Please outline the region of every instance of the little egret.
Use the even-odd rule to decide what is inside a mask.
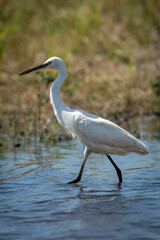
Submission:
[[[66,131],[69,134],[74,138],[78,138],[79,141],[85,146],[84,151],[84,157],[83,162],[78,175],[76,179],[68,183],[76,183],[80,181],[82,176],[83,171],[86,161],[91,153],[92,152],[106,155],[114,167],[117,173],[119,180],[119,185],[122,181],[122,176],[121,171],[112,159],[110,154],[121,155],[125,155],[134,152],[140,154],[148,154],[149,148],[139,140],[125,130],[110,121],[97,116],[78,109],[74,110],[71,109],[65,105],[60,96],[60,88],[66,77],[67,73],[67,69],[62,59],[56,57],[52,57],[40,65],[36,67],[26,70],[18,75],[23,75],[39,69],[48,68],[53,68],[58,70],[58,76],[56,80],[52,83],[50,90],[50,98],[53,109],[56,117],[58,121]]]

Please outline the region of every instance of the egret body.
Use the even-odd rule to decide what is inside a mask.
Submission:
[[[56,117],[58,121],[66,131],[69,134],[74,138],[78,138],[79,141],[85,146],[84,151],[84,157],[82,165],[79,173],[77,178],[69,183],[76,183],[80,181],[86,161],[92,151],[94,153],[105,154],[115,168],[119,179],[119,183],[123,182],[122,181],[122,176],[121,171],[111,158],[109,154],[121,155],[125,155],[134,152],[140,154],[148,154],[149,148],[139,140],[132,135],[128,132],[117,125],[108,120],[102,118],[95,115],[90,114],[82,110],[77,109],[75,110],[70,109],[69,107],[65,105],[60,96],[60,88],[66,77],[67,73],[66,65],[64,63],[60,58],[56,57],[52,57],[40,65],[36,67],[27,70],[18,75],[23,75],[29,73],[38,69],[49,68],[53,68],[58,70],[58,76],[56,80],[52,83],[50,90],[50,98],[53,109]]]

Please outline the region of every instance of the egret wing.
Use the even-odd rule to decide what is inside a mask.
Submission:
[[[103,148],[109,146],[107,147],[113,150],[114,148],[116,153],[117,152],[119,151],[118,149],[123,152],[127,151],[128,148],[128,152],[135,151],[139,151],[138,148],[143,149],[146,147],[144,144],[129,133],[117,125],[109,121],[102,118],[97,117],[93,118],[89,117],[86,114],[80,113],[76,115],[75,122],[75,131],[79,139],[83,144],[91,146],[91,144],[95,146],[99,147],[103,145]],[[124,149],[126,150],[121,150]]]

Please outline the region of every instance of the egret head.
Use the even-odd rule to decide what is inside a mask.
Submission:
[[[24,71],[25,72],[20,73],[19,76],[30,73],[30,72],[45,68],[54,68],[58,70],[60,70],[61,67],[66,65],[63,63],[65,62],[61,61],[63,60],[57,57],[52,57],[48,59],[48,60],[41,64],[37,66]]]

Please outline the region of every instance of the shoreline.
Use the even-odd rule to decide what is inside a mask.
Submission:
[[[3,126],[1,123],[0,132],[0,148],[6,147],[10,145],[10,146],[15,147],[20,147],[25,144],[32,142],[33,140],[37,142],[44,142],[53,145],[59,142],[64,141],[68,141],[72,140],[72,137],[68,135],[65,131],[57,122],[51,121],[50,122],[47,129],[46,125],[42,127],[43,131],[38,130],[36,125],[33,125],[32,128],[33,131],[24,131],[23,127],[22,126],[16,127],[15,123],[14,122],[14,127],[10,126],[3,128]],[[129,112],[130,113],[124,113],[123,115],[113,114],[109,114],[109,118],[106,118],[109,120],[126,129],[126,130],[131,132],[134,136],[139,138],[141,137],[139,132],[138,127],[140,121],[151,117],[156,118],[160,118],[160,112],[156,111],[156,112],[151,111],[153,112],[147,112],[141,113],[137,112],[133,113]],[[132,128],[129,123],[130,122],[134,122],[135,126]],[[136,120],[137,123],[135,123]]]

